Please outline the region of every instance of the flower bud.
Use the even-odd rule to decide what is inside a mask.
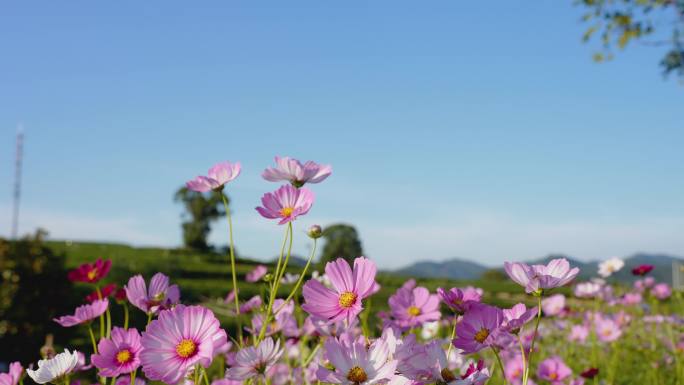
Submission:
[[[271,282],[274,278],[273,274],[269,273],[268,273],[264,275],[262,279],[265,282]]]
[[[310,238],[315,239],[319,238],[323,235],[323,231],[320,225],[313,225],[308,229],[307,234]]]

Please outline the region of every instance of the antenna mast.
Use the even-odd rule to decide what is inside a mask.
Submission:
[[[16,140],[15,173],[13,203],[13,213],[12,220],[11,239],[17,240],[19,213],[19,209],[21,190],[21,178],[23,154],[23,145],[24,137],[22,125],[19,125]]]

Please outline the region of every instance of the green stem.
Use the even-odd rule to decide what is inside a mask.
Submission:
[[[314,242],[310,256],[306,264],[301,273],[299,278],[294,287],[292,291],[288,296],[285,301],[274,313],[278,313],[296,294],[304,279],[306,275],[308,269],[316,252],[317,244],[317,239],[313,239]]]
[[[231,268],[231,272],[234,296],[234,300],[238,329],[238,337],[239,345],[241,348],[243,342],[241,321],[239,303],[239,299],[236,274],[233,230],[231,214],[225,194],[221,193],[221,194],[228,223],[229,233],[229,249]]]
[[[135,385],[135,381],[137,372],[137,368],[131,372],[130,375],[130,385]]]
[[[122,305],[124,310],[124,329],[126,330],[128,329],[129,319],[129,310],[126,302],[125,301]]]
[[[209,382],[207,373],[205,368],[200,366],[201,368],[202,373],[202,377],[204,378],[205,385],[210,385]]]
[[[532,356],[534,349],[535,342],[538,334],[538,329],[541,317],[542,309],[541,303],[542,301],[542,296],[543,295],[539,294],[538,299],[538,313],[536,318],[534,332],[529,354],[528,359],[528,363],[527,367],[524,371],[523,380],[523,385],[527,385],[529,377],[530,369],[532,362]]]
[[[106,337],[109,338],[111,334],[111,326],[112,328],[111,321],[111,314],[109,308],[110,307],[108,307],[105,314],[106,314]]]
[[[522,360],[523,374],[523,378],[525,373],[527,369],[527,364],[526,355],[522,341],[522,340],[519,335],[517,337],[521,354]]]
[[[505,374],[505,370],[502,362],[498,353],[496,349],[492,347],[491,350],[493,351],[497,361],[500,368],[501,373],[503,378],[503,383],[504,385],[507,384],[507,380]]]
[[[150,312],[148,313],[148,317],[146,326],[150,324],[152,319],[153,314],[154,313]]]
[[[90,323],[88,324],[88,328],[92,344],[94,354],[97,354],[97,345],[92,327]]]
[[[451,351],[452,351],[453,343],[454,338],[455,338],[458,321],[458,315],[455,315],[454,321],[454,325],[452,331],[451,336],[449,340],[449,344],[446,357],[447,357],[447,361],[449,359]]]
[[[281,252],[274,275],[274,281],[272,287],[266,312],[263,318],[263,321],[261,329],[257,339],[255,345],[262,341],[265,336],[266,330],[269,324],[274,302],[276,297],[280,282],[279,275],[280,277],[281,261],[283,257],[283,253]],[[284,271],[287,265],[287,261],[289,260],[291,253],[293,241],[293,236],[292,223],[288,221],[288,226],[286,232],[286,236],[281,251],[284,251],[284,247],[287,240],[289,239],[289,243],[287,255],[284,264],[282,264],[282,270]]]

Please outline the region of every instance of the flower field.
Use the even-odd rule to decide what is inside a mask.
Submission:
[[[70,254],[66,276],[83,295],[83,303],[52,321],[60,327],[78,329],[77,337],[67,341],[56,341],[35,352],[34,362],[12,362],[5,373],[0,374],[0,385],[39,383],[121,385],[146,383],[224,385],[346,384],[351,385],[390,384],[394,385],[559,384],[681,384],[683,375],[682,298],[667,285],[649,277],[652,265],[626,266],[619,258],[604,261],[591,281],[578,281],[579,269],[560,257],[544,265],[530,265],[512,260],[503,267],[508,278],[505,282],[456,282],[443,279],[409,279],[379,272],[373,260],[360,256],[346,256],[317,267],[313,262],[318,240],[326,229],[306,222],[306,215],[316,202],[312,185],[324,182],[332,173],[332,167],[276,156],[276,165],[265,170],[262,178],[283,185],[262,197],[257,213],[285,231],[283,242],[273,248],[281,251],[275,264],[236,260],[230,213],[226,203],[229,249],[226,257],[209,260],[199,255],[181,255],[165,250],[134,250],[110,245],[53,243],[52,248]],[[189,189],[202,192],[239,188],[240,163],[222,162],[186,184]],[[290,262],[294,227],[305,228],[313,246],[306,265],[297,267]],[[637,279],[633,285],[611,283],[611,274],[629,268]],[[92,261],[88,255],[110,254]]]

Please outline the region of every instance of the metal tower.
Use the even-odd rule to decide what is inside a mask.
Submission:
[[[20,125],[17,132],[16,142],[15,173],[13,203],[12,225],[11,234],[11,238],[17,240],[19,214],[19,209],[21,190],[21,178],[22,168],[24,135],[22,126]]]

